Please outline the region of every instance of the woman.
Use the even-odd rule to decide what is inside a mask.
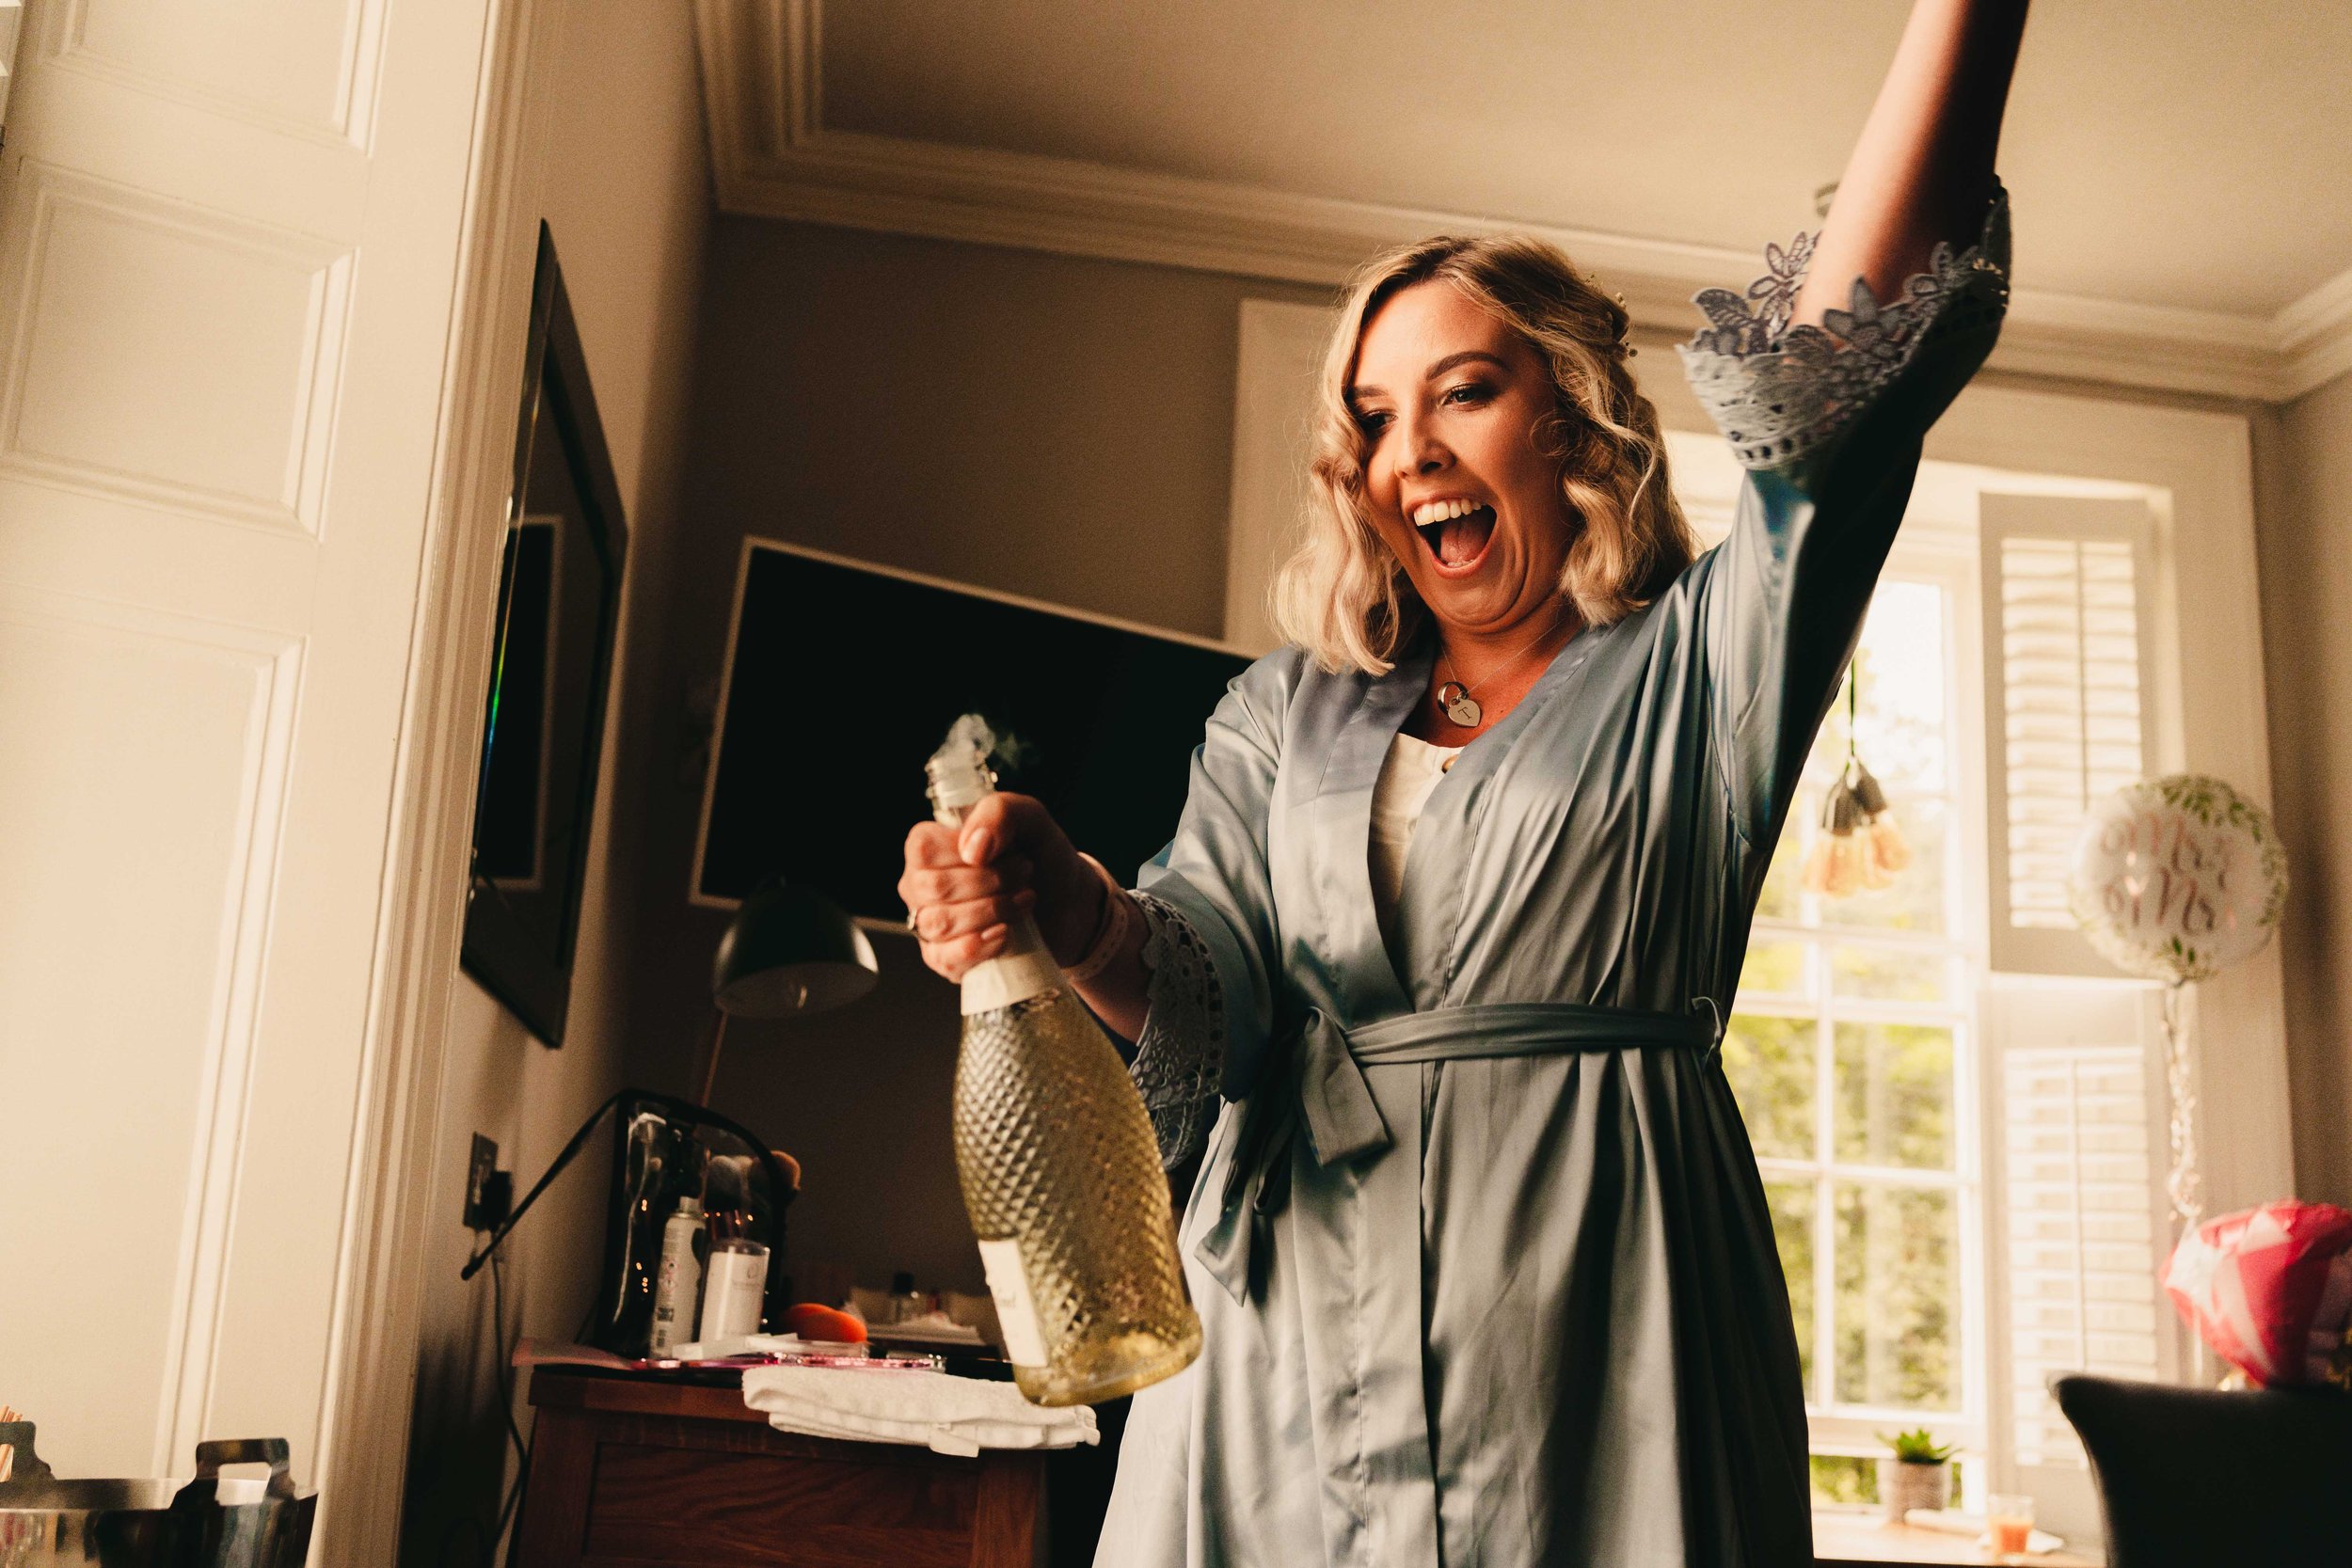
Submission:
[[[1755,1161],[1716,1056],[1758,885],[1903,509],[1925,430],[1990,351],[2006,296],[2006,215],[1991,168],[2024,0],[1919,0],[1801,285],[1802,244],[1747,295],[1702,294],[1712,326],[1684,350],[1687,372],[1751,473],[1727,543],[1695,562],[1670,494],[1655,415],[1629,379],[1626,314],[1548,247],[1523,241],[1426,241],[1372,263],[1349,296],[1327,365],[1314,468],[1320,515],[1277,594],[1289,644],[1250,666],[1211,717],[1175,838],[1126,893],[1077,854],[1033,799],[1002,794],[955,832],[927,824],[910,835],[902,886],[928,964],[952,979],[998,947],[1009,910],[1029,909],[1098,1016],[1127,1038],[1171,1169],[1206,1150],[1178,1236],[1205,1338],[1197,1365],[1136,1400],[1099,1558],[1104,1564],[1810,1564],[1806,1431],[1793,1328]]]

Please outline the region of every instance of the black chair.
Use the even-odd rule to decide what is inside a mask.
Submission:
[[[2054,1379],[2052,1392],[2087,1449],[2102,1499],[2110,1568],[2295,1568],[2352,1565],[2352,1398],[2335,1390],[2218,1391],[2072,1374]]]

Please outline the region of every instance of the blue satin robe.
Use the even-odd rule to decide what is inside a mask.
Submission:
[[[1396,966],[1376,927],[1367,854],[1372,790],[1393,736],[1426,689],[1435,648],[1424,630],[1384,676],[1323,673],[1292,645],[1239,675],[1209,721],[1175,840],[1141,872],[1137,888],[1199,954],[1216,1027],[1186,1026],[1157,988],[1137,1059],[1220,1051],[1225,1098],[1178,1236],[1206,1341],[1199,1363],[1135,1402],[1097,1568],[1456,1565],[1810,1565],[1807,1442],[1798,1353],[1762,1185],[1714,1045],[1738,982],[1755,900],[1813,737],[1836,690],[1907,499],[1925,431],[1989,353],[2006,298],[2006,202],[1996,198],[1979,245],[1935,263],[1883,307],[1863,291],[1821,330],[1787,325],[1804,242],[1747,295],[1700,295],[1713,326],[1684,351],[1688,372],[1750,471],[1730,534],[1644,610],[1572,639],[1511,713],[1466,748],[1429,798],[1406,857]]]

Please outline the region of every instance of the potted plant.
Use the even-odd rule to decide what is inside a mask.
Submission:
[[[1886,1523],[1901,1524],[1905,1514],[1911,1509],[1942,1510],[1949,1505],[1951,1474],[1948,1461],[1955,1449],[1953,1445],[1938,1445],[1925,1427],[1893,1435],[1878,1434],[1893,1449],[1892,1456],[1879,1461],[1879,1486]]]

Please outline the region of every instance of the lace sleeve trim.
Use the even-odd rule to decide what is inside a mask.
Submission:
[[[1814,452],[1835,437],[1931,342],[1995,335],[2009,297],[2009,208],[2006,191],[1997,187],[1978,242],[1955,256],[1948,243],[1936,245],[1927,270],[1910,277],[1892,301],[1880,303],[1861,278],[1853,283],[1850,309],[1826,311],[1822,325],[1789,324],[1796,295],[1812,258],[1815,237],[1801,233],[1788,248],[1767,246],[1767,271],[1742,295],[1724,289],[1706,290],[1693,298],[1711,325],[1679,349],[1693,391],[1726,436],[1740,462],[1749,468],[1777,467]]]
[[[1146,1015],[1130,1070],[1146,1105],[1166,1169],[1174,1169],[1201,1154],[1217,1114],[1225,1037],[1223,996],[1209,946],[1175,906],[1139,891],[1134,895],[1147,930],[1141,955],[1148,971]]]

